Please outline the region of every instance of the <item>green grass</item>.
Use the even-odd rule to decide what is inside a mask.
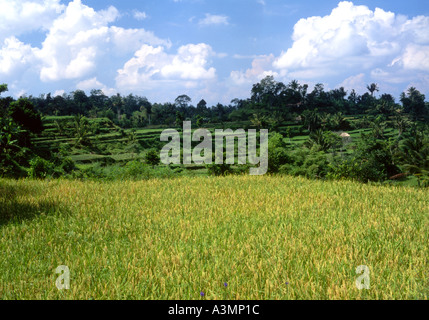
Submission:
[[[223,178],[203,177],[185,177],[137,182],[125,181],[107,182],[0,180],[0,299],[201,299],[200,292],[205,292],[205,299],[427,299],[429,291],[428,272],[429,197],[426,190],[405,187],[377,186],[348,182],[326,182],[279,176],[271,177],[232,176]],[[59,291],[55,286],[55,269],[60,265],[68,265],[71,273],[71,290]],[[370,269],[370,290],[357,290],[355,268],[366,264]]]
[[[99,160],[104,158],[107,156],[92,154],[83,154],[79,155],[73,155],[69,157],[74,161],[80,162],[84,161],[89,162],[87,161]]]

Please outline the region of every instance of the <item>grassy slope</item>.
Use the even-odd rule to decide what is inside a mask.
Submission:
[[[203,177],[135,182],[122,181],[109,183],[68,181],[22,181],[0,180],[0,298],[8,299],[201,299],[200,292],[204,291],[208,299],[427,299],[429,291],[428,272],[429,197],[427,191],[410,188],[373,186],[347,182],[308,181],[302,178],[233,176],[224,178]],[[71,290],[57,291],[55,268],[65,264],[71,269]],[[360,265],[370,266],[371,289],[359,291],[355,286],[356,268]]]
[[[101,161],[106,160],[122,164],[128,161],[137,160],[141,160],[148,149],[158,146],[161,132],[166,129],[158,126],[154,126],[141,129],[130,129],[122,130],[124,133],[107,118],[88,118],[90,126],[99,123],[99,134],[89,136],[94,147],[100,147],[103,151],[85,150],[85,148],[73,148],[69,151],[70,157],[76,164],[80,168],[89,168]],[[74,117],[65,116],[63,117],[45,117],[44,123],[46,130],[41,137],[35,139],[38,146],[43,145],[51,149],[62,145],[72,147],[75,141],[72,131],[68,130],[68,135],[61,135],[54,123],[56,120],[62,122],[73,121]],[[300,148],[309,138],[308,132],[304,131],[302,135],[295,135],[290,139],[285,137],[284,141],[294,149]],[[349,131],[353,140],[344,154],[351,154],[353,146],[360,140],[361,132],[369,133],[370,129],[360,130]],[[126,135],[134,131],[137,140],[142,144],[142,148],[140,152],[133,149],[129,149],[130,145]],[[296,134],[300,131],[300,125],[296,125],[295,122],[289,122],[279,129],[281,133],[285,136],[288,127]],[[249,121],[242,122],[230,122],[225,124],[225,127],[236,129],[251,125]],[[417,179],[410,177],[403,181],[396,182],[402,185],[417,186]],[[397,130],[387,129],[385,131],[386,139],[398,135]],[[222,124],[205,124],[213,134],[216,128],[221,128]],[[197,173],[202,175],[207,173],[206,169],[197,171],[193,170],[192,172],[186,171],[187,175],[193,175]],[[347,117],[352,122],[361,116]],[[189,165],[183,167],[189,169]],[[194,124],[193,129],[196,129]]]

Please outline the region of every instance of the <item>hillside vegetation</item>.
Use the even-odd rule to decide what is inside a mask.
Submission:
[[[168,128],[175,128],[180,132],[184,121],[191,121],[193,129],[204,128],[214,133],[216,129],[269,129],[269,161],[268,172],[326,180],[348,179],[365,183],[369,181],[390,184],[402,184],[424,187],[429,185],[429,104],[425,101],[426,97],[413,87],[402,93],[399,104],[392,95],[385,93],[378,97],[374,94],[379,91],[377,84],[369,84],[367,93],[360,95],[353,90],[348,94],[343,87],[327,91],[318,83],[310,93],[307,84],[302,85],[295,80],[286,85],[276,81],[272,76],[268,76],[252,86],[250,99],[233,99],[229,105],[218,104],[209,108],[203,98],[195,107],[187,95],[178,96],[173,103],[151,103],[146,98],[132,95],[124,97],[119,94],[107,98],[101,90],[92,90],[90,97],[80,90],[54,97],[49,94],[36,97],[22,97],[16,101],[10,97],[0,98],[0,176],[12,178],[58,178],[109,180],[131,178],[136,180],[156,177],[241,174],[247,172],[251,164],[244,165],[180,165],[168,166],[160,165],[159,152],[166,143],[160,141],[161,132]],[[1,84],[0,93],[8,91],[7,84]]]

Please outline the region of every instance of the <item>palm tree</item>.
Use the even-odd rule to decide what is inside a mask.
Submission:
[[[124,103],[124,100],[119,93],[117,95],[112,97],[111,99],[113,103],[113,106],[116,108],[118,121],[122,120],[121,119],[121,111],[123,107]]]
[[[343,113],[339,112],[330,117],[330,125],[333,130],[347,130],[348,128],[348,123]]]
[[[310,134],[309,139],[303,144],[309,148],[312,148],[313,146],[317,146],[326,153],[330,148],[334,148],[339,146],[340,138],[336,136],[336,135],[329,131],[324,132],[323,130],[319,129]]]
[[[402,148],[402,153],[401,157],[404,163],[404,168],[411,174],[417,177],[419,186],[429,186],[429,142],[428,138],[424,136],[424,134],[420,132],[416,132],[413,137],[404,141]]]
[[[305,110],[302,114],[302,118],[303,124],[307,127],[310,132],[312,132],[320,128],[322,124],[322,120],[320,115],[319,114],[317,109],[311,111],[309,110]]]
[[[64,135],[64,123],[62,121],[56,120],[54,122],[55,129],[56,128],[60,135]]]
[[[370,92],[372,97],[374,96],[374,92],[376,91],[378,92],[379,90],[378,85],[374,83],[373,83],[369,85],[368,84],[367,88],[369,92]]]
[[[391,115],[394,111],[394,105],[391,104],[385,101],[382,101],[382,102],[376,105],[375,109],[379,115],[380,113],[386,116],[387,116]]]
[[[411,114],[413,120],[416,121],[425,113],[425,96],[419,92],[416,88],[412,87],[408,90],[407,94],[403,93],[401,95],[401,101],[404,107],[404,111]]]
[[[371,123],[372,129],[373,134],[376,139],[383,139],[384,135],[384,132],[386,128],[386,122],[384,121],[383,120],[382,116],[379,116]]]
[[[89,135],[89,125],[88,121],[85,116],[79,115],[74,117],[75,138],[75,145],[88,145],[90,144]]]
[[[268,124],[268,120],[266,116],[258,113],[255,113],[251,119],[250,120],[253,125],[259,129],[265,128]]]
[[[398,129],[398,137],[402,136],[402,135],[407,128],[411,125],[411,123],[406,117],[399,113],[398,113],[395,115],[394,122],[395,127]]]

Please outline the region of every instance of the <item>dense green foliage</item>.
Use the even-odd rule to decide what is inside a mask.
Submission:
[[[163,144],[159,141],[161,130],[170,127],[181,129],[182,121],[192,121],[193,128],[207,128],[213,132],[218,128],[270,129],[268,173],[280,173],[322,179],[350,179],[365,182],[371,181],[396,183],[402,180],[422,186],[429,185],[428,161],[429,143],[429,104],[425,102],[425,96],[413,87],[401,95],[400,104],[389,94],[383,94],[377,98],[375,94],[379,89],[376,84],[368,84],[368,93],[359,96],[354,90],[349,94],[342,88],[326,91],[320,83],[309,93],[308,86],[294,81],[286,85],[269,76],[253,86],[250,98],[245,100],[235,99],[227,106],[220,104],[210,107],[202,99],[195,108],[187,95],[180,95],[173,103],[151,104],[146,98],[132,95],[124,97],[118,94],[111,97],[105,96],[101,90],[92,90],[90,97],[80,90],[52,98],[51,94],[15,100],[9,97],[0,99],[0,165],[1,176],[38,178],[63,176],[84,178],[95,177],[111,180],[113,176],[122,177],[123,173],[111,174],[125,170],[128,162],[147,164],[146,170],[161,170],[159,152]],[[248,166],[211,164],[206,166],[178,166],[169,168],[173,174],[199,174],[226,175],[246,172]],[[7,92],[7,85],[1,85],[0,92]]]

